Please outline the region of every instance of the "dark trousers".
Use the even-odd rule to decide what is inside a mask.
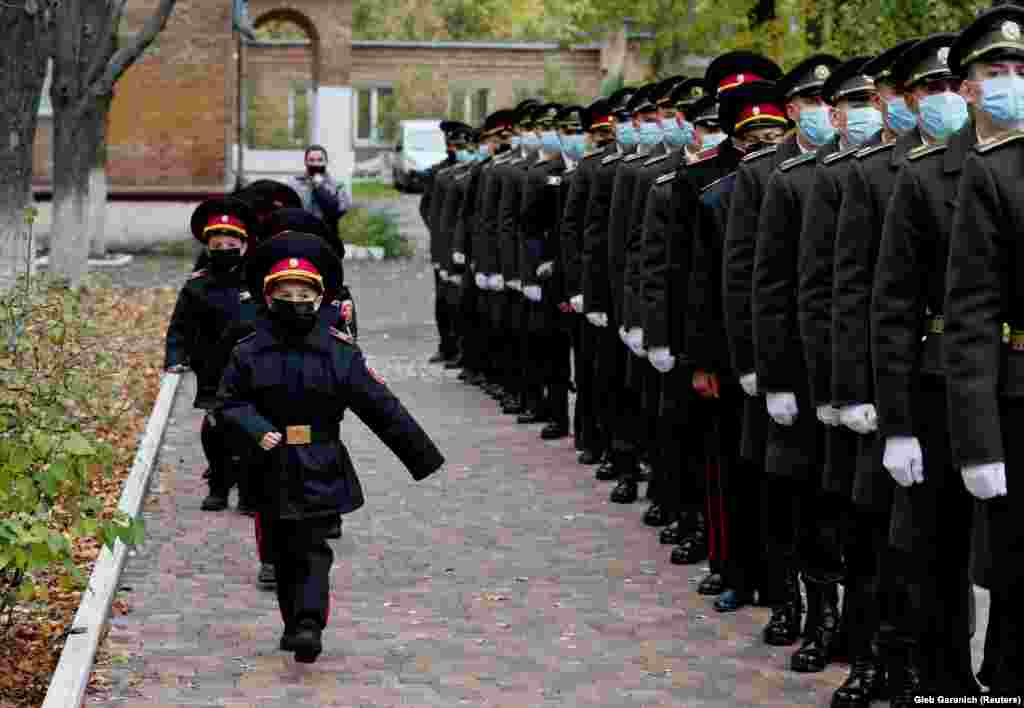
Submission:
[[[642,425],[642,416],[640,406],[640,397],[636,391],[630,389],[625,380],[626,355],[631,355],[623,344],[617,332],[617,324],[610,321],[607,327],[598,328],[597,355],[595,374],[599,419],[606,430],[611,452],[623,460],[624,469],[636,470],[634,462],[638,453],[639,430]]]
[[[314,619],[322,629],[328,623],[330,600],[329,576],[333,558],[333,553],[326,539],[331,522],[330,518],[303,520],[284,520],[261,517],[261,531],[266,537],[265,546],[275,567],[277,582],[276,586],[279,608],[286,632],[293,631],[302,619]]]
[[[485,368],[482,360],[484,349],[481,345],[481,338],[483,334],[476,306],[477,293],[472,289],[476,286],[471,286],[463,290],[459,308],[460,315],[458,319],[457,333],[459,350],[462,352],[464,368],[471,372],[483,372]],[[463,278],[469,278],[468,274],[464,274]]]
[[[535,387],[538,392],[543,390],[542,412],[553,422],[568,426],[568,398],[571,373],[570,362],[570,338],[567,330],[561,327],[555,326],[542,332],[532,333],[529,338],[532,355],[527,358],[527,373],[535,378],[530,387]]]
[[[573,314],[573,365],[576,396],[574,411],[574,425],[577,449],[587,449],[600,453],[606,449],[599,428],[594,403],[594,368],[595,334],[594,329],[581,314]]]
[[[444,356],[449,357],[456,353],[452,319],[449,305],[446,298],[445,289],[450,286],[441,280],[440,273],[434,270],[435,293],[434,306],[435,319],[440,341],[439,350]]]
[[[844,554],[846,565],[844,606],[845,614],[843,620],[848,639],[849,654],[852,660],[872,655],[872,642],[879,635],[883,622],[890,627],[893,615],[890,609],[898,604],[899,584],[883,581],[883,567],[890,571],[895,570],[888,547],[889,515],[860,508],[851,504],[846,513],[847,522],[845,531]]]
[[[708,419],[697,414],[701,403],[692,389],[690,369],[678,365],[666,374],[660,374],[660,397],[655,448],[656,452],[656,469],[660,467],[657,500],[673,520],[684,512],[705,511],[704,493],[706,485],[705,431]]]
[[[760,567],[762,562],[760,518],[760,491],[758,467],[741,456],[739,441],[742,433],[743,421],[742,391],[733,385],[722,387],[722,398],[714,402],[717,428],[717,450],[723,499],[721,519],[723,541],[726,551],[722,561],[722,573],[727,586],[744,593],[757,591],[760,580]]]
[[[211,493],[227,496],[234,485],[238,483],[240,496],[247,499],[251,498],[252,486],[249,482],[250,477],[246,469],[247,462],[251,455],[251,444],[245,436],[232,428],[219,415],[209,412],[203,418],[200,432],[201,444],[209,465],[209,474],[208,483]]]

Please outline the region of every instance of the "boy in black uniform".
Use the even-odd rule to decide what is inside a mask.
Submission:
[[[235,449],[222,421],[212,412],[218,384],[223,369],[216,353],[218,343],[224,332],[238,322],[251,317],[256,305],[244,286],[243,257],[247,250],[250,234],[256,227],[255,219],[250,209],[240,200],[228,198],[204,201],[193,213],[190,226],[194,237],[206,246],[209,266],[194,273],[179,293],[166,336],[165,369],[178,373],[190,366],[196,374],[197,390],[194,406],[209,411],[202,421],[201,442],[209,464],[208,475],[209,494],[202,502],[203,511],[221,511],[227,507],[229,491],[236,481],[235,473],[241,464],[241,452]],[[248,488],[242,479],[240,487],[239,511],[251,510]]]
[[[240,428],[263,451],[261,460],[250,469],[261,481],[260,511],[271,541],[271,551],[277,572],[277,595],[284,626],[281,649],[294,652],[297,662],[314,662],[321,651],[321,635],[329,614],[329,572],[334,557],[326,539],[335,515],[353,512],[364,504],[362,491],[347,451],[339,439],[339,426],[345,410],[350,406],[401,460],[418,481],[438,470],[445,460],[430,439],[367,363],[351,337],[334,328],[319,327],[317,313],[326,290],[337,287],[337,262],[320,236],[288,232],[268,242],[249,258],[249,280],[261,282],[271,324],[238,342],[218,391],[218,408],[224,418]]]

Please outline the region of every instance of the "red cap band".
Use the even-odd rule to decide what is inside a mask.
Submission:
[[[607,127],[612,127],[612,116],[609,114],[602,115],[593,117],[590,126],[591,131],[596,128]]]
[[[264,279],[264,292],[266,292],[273,283],[282,280],[301,280],[316,286],[319,290],[323,291],[323,281],[316,267],[309,260],[301,258],[287,258],[279,261],[273,266],[268,274]]]
[[[765,80],[756,74],[746,73],[740,73],[723,78],[718,87],[719,92],[725,91],[746,83]]]
[[[233,232],[244,238],[248,236],[245,223],[233,215],[227,214],[214,214],[209,217],[207,224],[202,231],[204,236],[211,231],[222,231]]]
[[[741,112],[737,118],[737,122],[734,129],[738,130],[745,125],[756,120],[765,120],[771,122],[787,123],[787,119],[785,113],[781,107],[775,104],[766,103],[746,106]]]

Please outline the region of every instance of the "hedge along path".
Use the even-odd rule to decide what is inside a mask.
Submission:
[[[82,704],[103,631],[127,556],[127,546],[118,538],[112,552],[106,545],[101,550],[69,632],[57,667],[52,677],[42,708],[79,708]],[[151,477],[154,464],[169,418],[175,396],[181,380],[181,374],[164,373],[160,390],[148,419],[146,428],[120,498],[119,509],[134,520],[138,517]]]

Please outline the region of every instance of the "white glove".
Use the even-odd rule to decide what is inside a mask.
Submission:
[[[626,342],[631,351],[637,356],[643,357],[647,355],[647,353],[643,347],[643,330],[637,326],[629,330],[627,334],[627,338]]]
[[[184,364],[179,364],[170,366],[166,369],[166,373],[179,374],[183,373],[189,370],[188,365]]]
[[[586,314],[587,320],[593,325],[599,327],[607,327],[608,322],[607,319],[607,314],[602,312],[591,312]]]
[[[799,412],[796,399],[794,394],[790,392],[784,392],[782,393],[770,393],[766,394],[766,404],[767,410],[770,416],[776,424],[787,426],[793,425]]]
[[[583,294],[578,294],[570,297],[570,304],[573,310],[577,313],[582,313],[583,309]]]
[[[741,376],[739,380],[742,388],[747,395],[752,397],[756,397],[758,393],[757,388],[757,378],[755,372],[751,372],[742,376]]]
[[[855,404],[842,407],[839,411],[839,421],[842,425],[859,434],[867,434],[877,430],[877,412],[874,404]]]
[[[554,266],[553,261],[546,261],[539,265],[536,270],[536,275],[540,278],[544,279],[548,278],[553,274]]]
[[[672,355],[667,347],[657,347],[650,350],[648,358],[653,367],[661,373],[668,373],[674,366],[676,358]]]
[[[883,465],[896,483],[903,487],[908,487],[915,483],[924,483],[923,464],[923,454],[917,437],[901,436],[886,437],[883,459]]]
[[[486,275],[482,273],[475,273],[474,280],[476,285],[478,289],[484,290],[488,289],[488,279]]]
[[[441,279],[443,280],[447,280],[448,278],[448,271],[445,269],[440,269],[439,274]]]
[[[840,417],[839,410],[831,405],[824,405],[816,407],[816,414],[819,421],[825,425],[831,427],[837,427],[840,423]]]
[[[312,176],[313,185],[319,186],[324,180],[323,174],[317,173]]]
[[[499,292],[504,289],[504,280],[502,274],[493,274],[488,276],[488,289],[492,291]]]
[[[457,286],[461,286],[462,282],[462,277],[460,274],[450,275],[449,279],[450,283],[451,283]]]
[[[628,347],[628,335],[624,327],[620,326],[618,333],[622,342]]]
[[[440,263],[435,262],[431,264],[433,265],[432,266],[435,271],[438,271],[440,268]]]
[[[1003,496],[1007,495],[1005,463],[1001,461],[998,462],[967,466],[962,469],[962,476],[967,490],[975,497],[980,500],[987,500],[997,496]]]
[[[524,287],[523,292],[527,299],[532,302],[541,302],[542,298],[542,290],[540,286],[536,285],[528,285]]]
[[[511,280],[506,283],[506,286],[510,289],[516,291],[521,292],[522,288],[521,280],[515,279],[517,280]]]
[[[452,261],[457,265],[465,265],[465,257],[463,253],[456,251],[452,255]]]

